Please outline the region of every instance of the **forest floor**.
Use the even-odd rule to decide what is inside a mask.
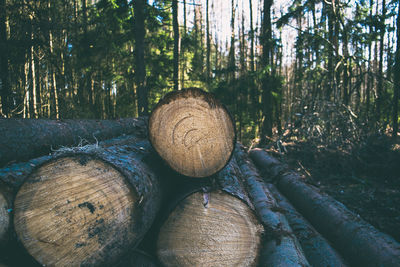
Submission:
[[[380,230],[392,236],[400,243],[400,139],[396,141],[386,135],[367,139],[364,143],[347,150],[317,145],[311,142],[292,141],[287,143],[283,142],[286,151],[282,153],[273,148],[267,149],[273,154],[288,164],[292,168],[301,173],[308,183],[314,185],[344,204],[351,210]]]

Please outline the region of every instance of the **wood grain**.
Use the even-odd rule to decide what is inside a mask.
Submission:
[[[209,193],[197,192],[189,196],[179,203],[162,227],[160,233],[157,243],[157,254],[161,262],[166,266],[256,266],[260,243],[260,237],[262,229],[252,211],[245,203],[229,194],[221,191],[215,191]]]
[[[153,111],[149,120],[149,137],[152,144],[161,157],[176,171],[186,176],[195,177],[205,177],[213,174],[220,170],[226,165],[232,154],[235,140],[235,131],[232,119],[225,107],[221,104],[211,95],[199,89],[192,88],[171,93],[165,96],[159,103]]]
[[[118,247],[121,240],[134,239],[133,233],[129,230],[133,224],[133,216],[135,204],[137,198],[134,192],[119,171],[103,161],[86,157],[66,157],[47,163],[35,171],[22,186],[16,197],[15,206],[14,224],[17,235],[29,253],[40,263],[44,265],[74,266],[94,262],[104,262],[109,250],[123,250]]]

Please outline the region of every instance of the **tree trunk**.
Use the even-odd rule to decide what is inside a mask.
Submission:
[[[138,0],[134,2],[134,15],[135,42],[136,46],[135,51],[136,68],[135,72],[137,92],[138,98],[138,112],[139,116],[146,115],[148,114],[148,92],[145,81],[146,77],[146,70],[145,65],[144,54],[145,22],[145,17],[144,13],[147,2],[146,0]]]
[[[144,134],[145,119],[122,119],[113,121],[83,120],[66,120],[62,121],[42,120],[10,119],[0,119],[0,149],[0,166],[13,161],[25,161],[51,152],[51,150],[64,146],[74,146],[84,142],[94,142],[98,140],[104,140],[124,134],[129,134],[137,132]]]
[[[367,79],[366,98],[366,117],[367,125],[369,128],[370,108],[370,103],[371,93],[373,86],[374,82],[372,74],[372,40],[368,45],[368,62]],[[370,0],[370,10],[369,19],[373,20],[372,19],[372,8],[373,0]],[[373,34],[373,29],[372,24],[369,28],[369,34]]]
[[[397,41],[397,45],[395,57],[395,64],[393,70],[394,87],[393,106],[393,136],[396,137],[399,130],[398,123],[398,106],[400,91],[400,42],[398,41]],[[398,7],[397,28],[397,40],[399,40],[400,40],[400,4]]]
[[[261,42],[262,46],[262,68],[265,69],[265,73],[262,78],[262,111],[263,115],[261,134],[261,139],[260,144],[266,144],[266,136],[272,136],[272,119],[273,121],[272,112],[272,90],[270,86],[270,80],[271,72],[266,68],[272,68],[272,39],[271,16],[271,8],[273,1],[271,0],[264,0],[264,4],[262,24]]]
[[[302,215],[298,213],[285,197],[282,196],[273,184],[267,184],[267,187],[277,201],[278,205],[283,209],[283,212],[303,250],[306,257],[311,266],[317,267],[336,266],[347,266],[341,257],[331,246],[326,239],[319,234],[309,222],[304,219]]]
[[[152,113],[149,120],[149,138],[152,144],[161,157],[176,171],[186,176],[195,177],[204,177],[209,176],[222,169],[228,162],[232,154],[236,138],[234,126],[232,119],[225,107],[210,94],[196,88],[184,89],[186,90],[176,91],[168,94],[157,104]]]
[[[187,38],[187,27],[186,8],[186,0],[183,0],[183,33],[182,35],[183,37],[181,41],[181,47],[180,56],[182,64],[181,73],[181,88],[184,89],[185,87],[184,83],[185,83],[186,63],[185,53]]]
[[[207,86],[211,85],[210,84],[210,80],[211,76],[210,77],[211,69],[210,57],[211,55],[211,45],[209,25],[209,0],[206,0],[206,76]]]
[[[162,225],[157,242],[157,255],[164,266],[256,266],[260,249],[262,228],[251,208],[245,191],[238,178],[239,171],[235,162],[231,161],[215,178],[218,185],[200,187],[191,190],[180,196],[175,206]]]
[[[377,90],[376,109],[376,122],[380,121],[382,105],[383,103],[384,88],[383,81],[384,77],[383,76],[383,64],[384,58],[383,60],[384,44],[384,39],[386,26],[385,22],[386,10],[386,5],[385,0],[382,0],[382,13],[380,17],[379,32],[380,32],[379,49],[379,62]],[[377,4],[377,10],[378,8],[378,2]],[[377,13],[378,15],[378,10]]]
[[[280,212],[280,208],[256,170],[253,164],[248,157],[247,154],[238,147],[235,152],[235,157],[243,175],[243,179],[251,199],[259,216],[265,228],[265,241],[264,239],[262,258],[263,266],[300,266],[298,267],[310,266],[304,255],[301,247],[297,240],[284,215]]]
[[[31,56],[30,60],[31,80],[31,86],[32,86],[31,90],[32,94],[29,96],[31,96],[32,104],[32,112],[33,110],[32,117],[34,118],[38,118],[38,114],[37,105],[38,107],[37,98],[37,90],[36,77],[35,64],[34,47],[33,43],[34,37],[33,31],[32,30],[31,37],[31,43],[32,41],[30,55]]]
[[[201,6],[196,2],[199,0],[193,0],[194,8],[193,16],[194,14],[193,36],[196,44],[193,49],[193,53],[191,73],[192,73],[191,78],[193,80],[202,81],[204,76],[204,72],[203,68],[204,64],[203,49],[204,49],[203,42],[202,19],[202,11]]]
[[[174,39],[173,58],[173,74],[174,90],[179,90],[179,43],[180,39],[179,34],[178,13],[178,5],[177,0],[172,0],[172,4],[173,24]]]
[[[150,227],[159,208],[161,197],[160,189],[156,174],[150,169],[148,164],[152,163],[149,157],[152,152],[150,144],[145,140],[130,136],[115,139],[99,147],[95,145],[70,149],[60,153],[36,168],[29,176],[19,190],[15,198],[14,207],[14,226],[18,238],[29,253],[42,265],[110,265],[119,259],[129,249],[136,247]]]
[[[334,79],[335,67],[336,61],[335,63],[334,46],[334,19],[335,21],[334,14],[334,2],[332,1],[329,5],[326,1],[323,4],[325,11],[328,15],[328,38],[329,42],[328,47],[328,62],[327,64],[328,68],[327,79],[326,95],[325,97],[327,101],[330,101],[332,92],[334,88]]]
[[[235,0],[231,0],[231,25],[230,23],[231,29],[231,37],[230,41],[229,58],[228,68],[229,70],[229,78],[228,82],[232,83],[232,85],[234,85],[234,81],[236,77],[235,72],[236,72],[235,53],[235,4]],[[231,96],[232,98],[232,103],[235,103],[236,99],[235,95],[236,95],[235,89],[234,92]]]
[[[277,179],[277,184],[278,188],[318,231],[331,241],[337,250],[352,264],[359,266],[399,266],[400,262],[400,244],[395,241],[392,237],[380,232],[372,226],[347,209],[344,205],[327,195],[321,192],[315,187],[308,185],[301,181],[299,175],[293,172],[289,172],[286,166],[270,156],[264,151],[260,149],[255,149],[250,152],[250,156],[255,162],[270,178]]]
[[[50,113],[55,114],[55,118],[59,120],[59,106],[58,99],[57,84],[54,63],[53,63],[51,67],[51,87],[52,97],[54,101],[52,105],[54,110],[54,111]],[[53,31],[49,30],[49,43],[50,55],[53,60],[57,57],[54,53],[53,46],[53,37],[52,32]],[[51,0],[49,0],[48,3],[48,8],[51,13]],[[50,25],[52,23],[51,14],[49,16],[49,21]]]
[[[252,73],[254,73],[255,69],[254,52],[254,32],[253,19],[253,15],[252,0],[249,0],[250,21],[250,31],[249,33],[251,45],[250,46],[250,68]],[[253,104],[255,104],[255,101],[253,101]]]
[[[9,53],[7,52],[8,48],[7,39],[6,23],[7,19],[6,8],[6,0],[0,0],[0,52],[1,50],[0,57],[0,80],[1,88],[0,86],[1,96],[1,103],[0,116],[9,117],[11,109],[12,100],[11,99],[11,90],[9,82],[8,71],[8,59]]]
[[[28,76],[29,72],[29,61],[26,57],[26,61],[24,65],[24,103],[23,114],[23,118],[30,118],[30,98],[29,96],[30,92],[28,84],[29,82]]]

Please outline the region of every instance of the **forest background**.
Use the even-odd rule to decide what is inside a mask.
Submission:
[[[40,0],[0,0],[0,59],[1,117],[10,117],[64,119],[69,118],[89,118],[106,119],[146,115],[166,92],[191,87],[200,87],[217,95],[234,116],[239,140],[248,145],[257,142],[265,143],[288,136],[342,146],[352,145],[371,135],[387,133],[397,137],[399,118],[398,114],[400,69],[399,41],[399,2],[395,0],[322,0],[296,0],[287,2],[267,0],[152,0],[74,0],[62,1]]]

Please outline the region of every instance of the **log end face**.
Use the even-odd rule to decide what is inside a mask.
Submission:
[[[161,262],[166,266],[256,266],[258,259],[258,254],[260,245],[262,226],[258,224],[257,219],[245,203],[235,197],[220,191],[208,193],[198,192],[191,195],[182,201],[171,214],[161,229],[157,244],[157,254]],[[205,199],[208,201],[205,205]],[[206,198],[204,194],[208,194]]]
[[[233,152],[236,136],[233,121],[226,108],[209,94],[199,90],[190,89],[181,91],[175,92],[162,100],[153,111],[149,120],[149,137],[152,144],[161,157],[176,171],[184,175],[192,177],[204,177],[212,175],[222,169],[228,162]]]
[[[137,197],[125,180],[124,176],[112,166],[92,157],[79,155],[75,157],[60,158],[47,163],[35,170],[22,186],[17,194],[15,203],[14,226],[19,239],[30,254],[40,263],[44,265],[62,265],[101,264],[113,259],[123,253],[124,247],[135,241],[133,216],[135,212],[135,205]]]

